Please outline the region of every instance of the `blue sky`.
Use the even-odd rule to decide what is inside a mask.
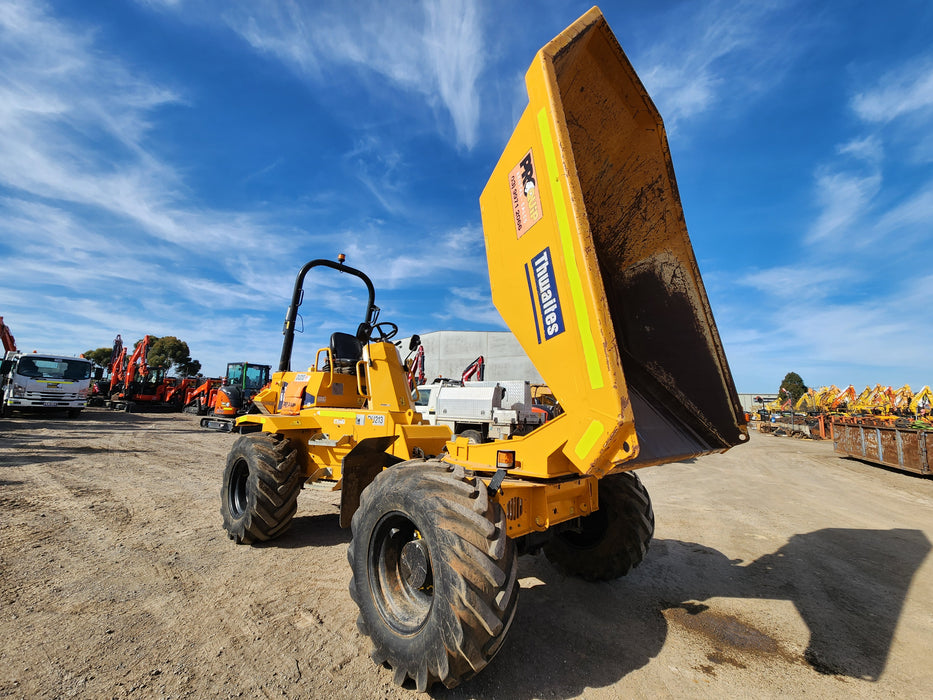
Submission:
[[[296,272],[305,261],[344,254],[374,279],[383,319],[397,322],[403,335],[448,329],[505,330],[490,300],[478,198],[526,102],[523,76],[537,49],[590,7],[588,2],[303,2],[283,0],[163,0],[59,2],[0,0],[0,312],[22,348],[74,353],[109,345],[118,332],[130,343],[147,333],[182,337],[211,376],[236,359],[277,364],[284,318]],[[808,385],[933,384],[933,253],[933,2],[627,1],[599,5],[665,119],[690,235],[739,392],[774,391],[787,371],[797,371]],[[311,357],[333,330],[353,330],[362,314],[362,294],[346,276],[324,273],[309,276],[295,358]]]

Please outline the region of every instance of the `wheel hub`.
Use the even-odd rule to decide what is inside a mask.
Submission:
[[[247,510],[249,506],[248,499],[248,486],[249,468],[247,464],[244,460],[240,460],[236,464],[230,477],[228,496],[228,503],[231,514],[236,518],[241,517]]]
[[[414,634],[424,625],[430,614],[434,600],[434,583],[430,550],[427,541],[407,515],[396,511],[385,514],[374,527],[369,550],[370,566],[369,571],[370,585],[376,605],[384,621],[398,633],[405,635]]]
[[[416,539],[408,542],[403,546],[401,554],[401,571],[409,586],[419,590],[426,582],[428,575],[428,554],[423,540]]]

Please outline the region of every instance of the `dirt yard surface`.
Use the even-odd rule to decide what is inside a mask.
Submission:
[[[559,575],[542,555],[521,558],[519,611],[502,651],[478,677],[452,690],[434,689],[437,698],[779,697],[930,697],[933,681],[929,654],[933,644],[933,481],[833,456],[831,444],[752,434],[751,442],[728,453],[639,472],[652,497],[658,526],[647,559],[631,575],[612,583],[592,584]],[[314,487],[303,491],[294,525],[280,540],[259,546],[236,546],[221,529],[219,492],[225,455],[235,436],[199,430],[196,416],[115,413],[93,408],[78,420],[17,417],[0,420],[0,698],[92,697],[409,698],[419,694],[393,685],[390,672],[369,661],[369,642],[355,629],[356,609],[348,594],[347,532],[338,526],[339,493]]]

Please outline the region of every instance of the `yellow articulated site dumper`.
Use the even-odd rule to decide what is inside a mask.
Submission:
[[[372,640],[374,662],[392,667],[396,683],[412,682],[421,691],[437,682],[452,687],[483,669],[501,648],[517,608],[517,554],[542,550],[564,572],[591,580],[617,579],[642,561],[654,531],[650,497],[633,470],[726,450],[748,439],[744,418],[689,240],[661,118],[597,7],[540,50],[526,76],[529,103],[480,199],[493,301],[565,411],[525,436],[478,444],[451,436],[448,427],[425,424],[413,404],[391,323],[379,322],[373,286],[366,274],[339,261],[314,260],[300,270],[286,320],[282,357],[269,389],[253,399],[258,412],[237,419],[243,433],[228,456],[221,496],[225,530],[240,544],[272,539],[289,527],[303,483],[327,480],[342,490],[340,523],[352,527],[350,594],[359,607],[358,628]],[[335,333],[308,371],[291,371],[292,342],[306,273],[318,267],[356,276],[368,289],[368,307],[355,333]]]

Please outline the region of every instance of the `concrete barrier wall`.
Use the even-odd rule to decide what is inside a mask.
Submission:
[[[524,379],[534,384],[543,383],[540,373],[535,368],[513,335],[508,332],[460,331],[437,331],[423,334],[421,338],[425,351],[425,374],[429,383],[438,376],[459,380],[464,369],[481,354],[485,359],[485,380],[490,381]],[[401,342],[403,357],[407,354],[409,339],[405,338]]]

